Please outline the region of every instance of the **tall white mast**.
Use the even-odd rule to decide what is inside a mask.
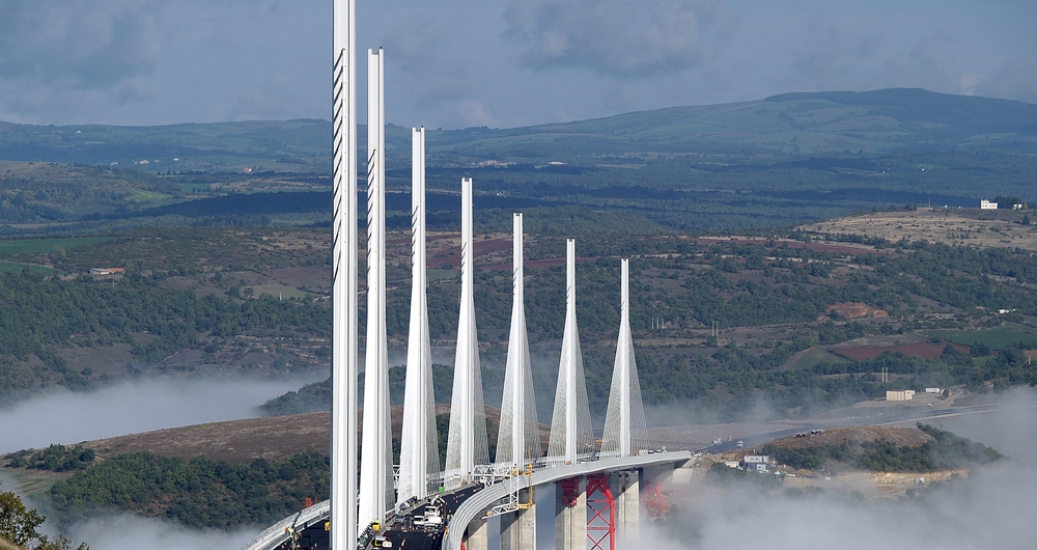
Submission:
[[[333,267],[332,379],[333,393],[331,447],[331,478],[330,543],[332,550],[354,550],[357,543],[357,510],[356,503],[357,483],[358,267],[356,71],[355,36],[355,5],[353,0],[335,0],[333,6]]]
[[[391,424],[388,391],[388,367],[385,310],[386,305],[385,264],[385,213],[383,51],[368,50],[368,195],[367,228],[368,237],[367,340],[365,367],[364,409],[358,526],[361,530],[373,521],[384,522],[386,511],[391,507],[393,488],[391,437]]]
[[[474,251],[471,178],[462,178],[461,280],[461,292],[457,344],[455,358],[453,389],[451,403],[451,414],[445,472],[452,486],[465,481],[470,477],[476,465],[489,463],[487,439],[475,316],[473,287]]]
[[[612,384],[606,417],[602,447],[602,455],[624,457],[633,455],[649,446],[646,422],[637,372],[630,327],[629,302],[629,259],[623,259],[621,265],[621,321]]]
[[[427,303],[425,205],[424,127],[413,130],[412,149],[412,286],[404,409],[402,428],[400,470],[397,498],[397,504],[413,496],[421,498],[429,493],[428,476],[439,472],[438,438],[436,429]]]
[[[511,323],[501,418],[498,440],[496,461],[497,465],[521,467],[539,459],[541,450],[539,429],[534,398],[527,330],[524,313],[523,225],[522,213],[515,213],[513,225],[513,311]]]
[[[551,462],[576,463],[578,458],[591,454],[594,450],[594,444],[579,336],[576,314],[575,243],[571,238],[567,243],[567,307],[559,369],[559,373],[552,419],[552,426],[547,459]]]

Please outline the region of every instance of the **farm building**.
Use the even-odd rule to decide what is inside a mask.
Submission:
[[[886,395],[886,401],[907,401],[912,400],[915,393],[915,390],[887,390]]]

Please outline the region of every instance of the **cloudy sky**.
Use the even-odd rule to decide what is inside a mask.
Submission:
[[[788,91],[865,90],[892,87],[922,87],[939,92],[982,95],[1037,103],[1037,2],[1030,0],[490,0],[358,0],[359,48],[385,47],[387,120],[400,125],[457,128],[476,126],[506,127],[584,119],[651,108],[746,101]],[[0,0],[0,121],[42,124],[102,123],[136,125],[257,119],[330,118],[332,0]]]

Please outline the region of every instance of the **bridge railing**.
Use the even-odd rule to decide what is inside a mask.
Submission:
[[[288,528],[300,530],[313,524],[328,516],[330,512],[330,499],[318,503],[282,520],[263,531],[242,548],[242,550],[255,550],[271,548],[284,541],[288,540],[289,536],[287,532]]]

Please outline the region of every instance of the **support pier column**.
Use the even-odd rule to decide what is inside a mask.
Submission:
[[[529,490],[524,489],[519,491],[519,503],[529,503],[529,507],[520,509],[516,512],[501,517],[501,533],[500,542],[501,550],[536,550],[536,508]]]
[[[488,536],[489,528],[485,519],[480,518],[472,521],[468,526],[465,538],[464,545],[465,550],[488,550],[489,542]]]
[[[555,550],[586,550],[588,542],[587,529],[586,480],[582,477],[577,477],[556,482],[555,531]]]
[[[612,472],[610,483],[615,502],[617,535],[620,542],[625,541],[637,540],[640,534],[640,472],[635,470]]]

